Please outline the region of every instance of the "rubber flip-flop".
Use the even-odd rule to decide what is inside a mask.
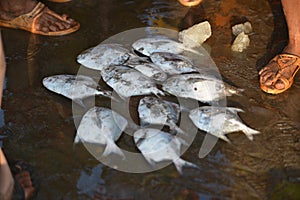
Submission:
[[[273,94],[277,94],[281,93],[285,91],[291,87],[293,83],[294,77],[299,69],[300,69],[300,57],[295,55],[284,53],[277,55],[259,72],[260,78],[260,86],[263,91],[267,93]],[[283,83],[285,87],[282,89],[277,89],[275,86],[278,81],[279,80]],[[268,75],[267,79],[272,78],[270,86],[265,84],[267,80],[265,80],[265,77],[267,73]],[[288,71],[291,67],[294,68],[292,73]],[[287,77],[286,74],[291,74],[291,76]]]
[[[46,7],[43,3],[39,2],[32,11],[26,14],[21,15],[11,20],[6,20],[0,19],[0,26],[9,28],[20,29],[28,31],[32,33],[37,34],[51,36],[59,36],[68,34],[72,33],[76,31],[80,28],[80,24],[76,23],[68,29],[56,31],[44,32],[35,28],[35,24],[39,17],[40,17],[44,14],[47,14],[52,16],[62,21],[64,21],[68,23],[63,17],[57,14]]]

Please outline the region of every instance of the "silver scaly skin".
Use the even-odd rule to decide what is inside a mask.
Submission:
[[[183,131],[175,124],[178,122],[180,114],[180,108],[178,104],[164,100],[154,97],[145,97],[139,101],[138,111],[141,125],[144,126],[151,124],[168,125],[171,129],[176,131],[177,132],[183,133]]]
[[[105,82],[117,92],[120,97],[127,98],[133,96],[152,94],[156,95],[156,96],[160,95],[164,95],[164,94],[161,90],[157,89],[155,82],[153,80],[134,69],[130,68],[126,66],[111,66],[104,68],[101,72],[102,77]]]
[[[112,92],[110,91],[106,91],[100,88],[100,86],[95,81],[95,80],[87,76],[81,75],[75,76],[77,75],[71,75],[63,74],[61,75],[56,75],[48,77],[45,77],[42,82],[44,86],[45,87],[49,90],[56,93],[64,96],[80,104],[81,100],[88,97],[96,95],[99,95],[111,98],[112,96]]]
[[[183,173],[183,166],[187,166],[195,168],[198,168],[198,166],[190,162],[188,162],[180,158],[180,149],[182,143],[179,138],[157,129],[147,128],[137,130],[134,134],[134,141],[138,148],[141,152],[147,161],[152,165],[159,162],[164,161],[172,161],[174,164],[178,172],[181,174]]]
[[[98,145],[102,146],[106,146],[104,151],[102,155],[106,156],[112,153],[117,154],[124,157],[123,153],[120,149],[115,143],[120,137],[122,133],[128,124],[127,120],[122,116],[114,111],[110,109],[101,107],[93,107],[85,113],[78,127],[76,136],[73,143],[77,143],[81,142]]]
[[[96,46],[88,49],[84,51],[77,56],[77,62],[88,68],[101,71],[103,68],[112,65],[120,65],[124,63],[129,59],[130,55],[130,51],[124,47],[120,44],[100,44]]]
[[[190,111],[189,116],[193,122],[199,129],[216,136],[228,142],[230,141],[225,135],[229,133],[242,131],[247,136],[249,140],[253,140],[253,135],[261,133],[260,132],[249,127],[244,124],[236,112],[244,112],[241,109],[232,107],[225,107],[205,106],[201,106],[203,107],[196,108]]]
[[[223,99],[227,96],[231,96],[233,94],[239,94],[241,89],[238,89],[225,83],[221,80],[213,76],[199,73],[193,74],[186,74],[174,75],[169,78],[162,84],[162,88],[164,91],[177,97],[188,98],[194,99],[201,102],[206,103],[212,104],[212,103]]]
[[[140,57],[132,54],[129,59],[124,65],[126,65],[135,69],[143,74],[148,77],[156,81],[161,82],[162,82],[167,79],[167,74],[161,69],[156,65],[150,62],[147,58],[143,57]]]
[[[150,55],[150,57],[151,61],[158,66],[166,73],[170,75],[180,74],[185,73],[196,72],[200,71],[194,65],[192,61],[188,58],[182,55],[165,52],[155,52]]]
[[[191,52],[196,54],[200,54],[199,51],[190,48],[185,46],[184,44],[177,42],[176,41],[163,36],[155,36],[157,37],[142,38],[136,41],[132,44],[133,49],[142,54],[148,56],[155,52],[167,52],[175,54],[179,54],[186,51]]]

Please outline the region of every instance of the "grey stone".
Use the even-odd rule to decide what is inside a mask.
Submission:
[[[242,52],[249,46],[250,42],[249,36],[244,33],[245,32],[243,32],[239,34],[235,39],[231,47],[232,51],[241,52]]]
[[[233,26],[232,29],[233,36],[234,35],[236,36],[243,32],[246,34],[248,34],[252,32],[253,31],[252,26],[250,22],[246,22],[244,23],[238,24]]]
[[[190,47],[194,47],[195,46],[200,45],[204,42],[210,37],[212,33],[211,31],[211,27],[208,21],[204,21],[180,32],[178,33],[179,41],[181,42],[185,45]]]

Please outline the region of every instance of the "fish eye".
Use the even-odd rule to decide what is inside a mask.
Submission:
[[[194,91],[197,91],[197,87],[194,87]]]

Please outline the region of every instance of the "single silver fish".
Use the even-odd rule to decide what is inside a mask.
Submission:
[[[153,37],[143,38],[139,39],[132,44],[133,49],[142,54],[148,56],[155,52],[167,52],[171,53],[178,54],[182,53],[186,51],[202,55],[199,51],[186,47],[185,45],[169,38],[162,36],[155,36],[157,37]]]
[[[180,114],[180,108],[178,104],[164,100],[154,97],[145,97],[141,99],[139,103],[138,110],[141,126],[145,126],[151,124],[167,125],[169,126],[171,130],[176,130],[176,132],[185,133],[175,124],[178,122]]]
[[[243,110],[238,108],[229,107],[202,106],[204,107],[199,107],[194,109],[189,112],[189,117],[198,128],[224,140],[230,142],[228,138],[224,135],[234,132],[243,131],[247,137],[251,140],[253,140],[253,135],[261,133],[258,131],[253,129],[246,126],[238,116],[237,112],[243,112]]]
[[[106,145],[105,149],[102,156],[107,156],[112,153],[122,156],[124,159],[124,155],[122,151],[115,143],[120,137],[128,124],[127,120],[122,116],[116,112],[110,109],[102,107],[93,107],[85,113],[78,127],[76,136],[73,143],[78,143],[80,142],[99,145],[104,146]]]
[[[165,161],[172,161],[174,164],[178,172],[181,174],[183,173],[183,167],[186,166],[198,168],[198,166],[190,162],[188,162],[180,158],[180,150],[182,143],[179,138],[174,136],[170,134],[157,129],[150,128],[138,129],[134,134],[134,141],[138,148],[141,152],[147,161],[153,166],[158,162]]]
[[[112,65],[120,65],[124,63],[129,59],[130,55],[130,51],[124,47],[120,44],[100,44],[96,46],[88,49],[79,54],[77,58],[78,63],[79,63],[88,68],[98,70],[102,70],[104,67]]]
[[[110,66],[105,68],[100,72],[104,81],[118,93],[120,97],[129,97],[134,96],[151,94],[152,93],[156,95],[164,95],[164,94],[161,90],[157,89],[155,82],[153,80],[134,69],[130,68],[126,66]]]
[[[213,76],[197,73],[193,74],[184,74],[176,75],[172,76],[165,81],[162,85],[162,89],[167,92],[173,95],[178,97],[189,98],[197,100],[202,102],[212,104],[210,103],[218,101],[228,96],[235,94],[239,94],[242,90],[234,87]]]
[[[100,88],[100,87],[96,81],[90,77],[82,75],[71,75],[64,74],[60,75],[56,75],[48,77],[45,77],[42,82],[45,87],[49,90],[56,93],[60,94],[72,100],[82,106],[84,106],[82,100],[83,99],[91,96],[98,95],[99,95],[111,98],[112,96],[112,92],[110,91],[106,91]]]
[[[167,74],[160,68],[156,65],[150,62],[149,62],[148,58],[131,55],[129,59],[125,64],[126,65],[135,69],[143,74],[148,77],[156,81],[161,82],[162,82],[167,79]]]
[[[190,59],[185,56],[177,54],[166,52],[155,52],[150,55],[150,57],[151,61],[156,65],[160,67],[165,73],[172,75],[186,73],[194,72],[198,72],[199,70],[193,63]]]

